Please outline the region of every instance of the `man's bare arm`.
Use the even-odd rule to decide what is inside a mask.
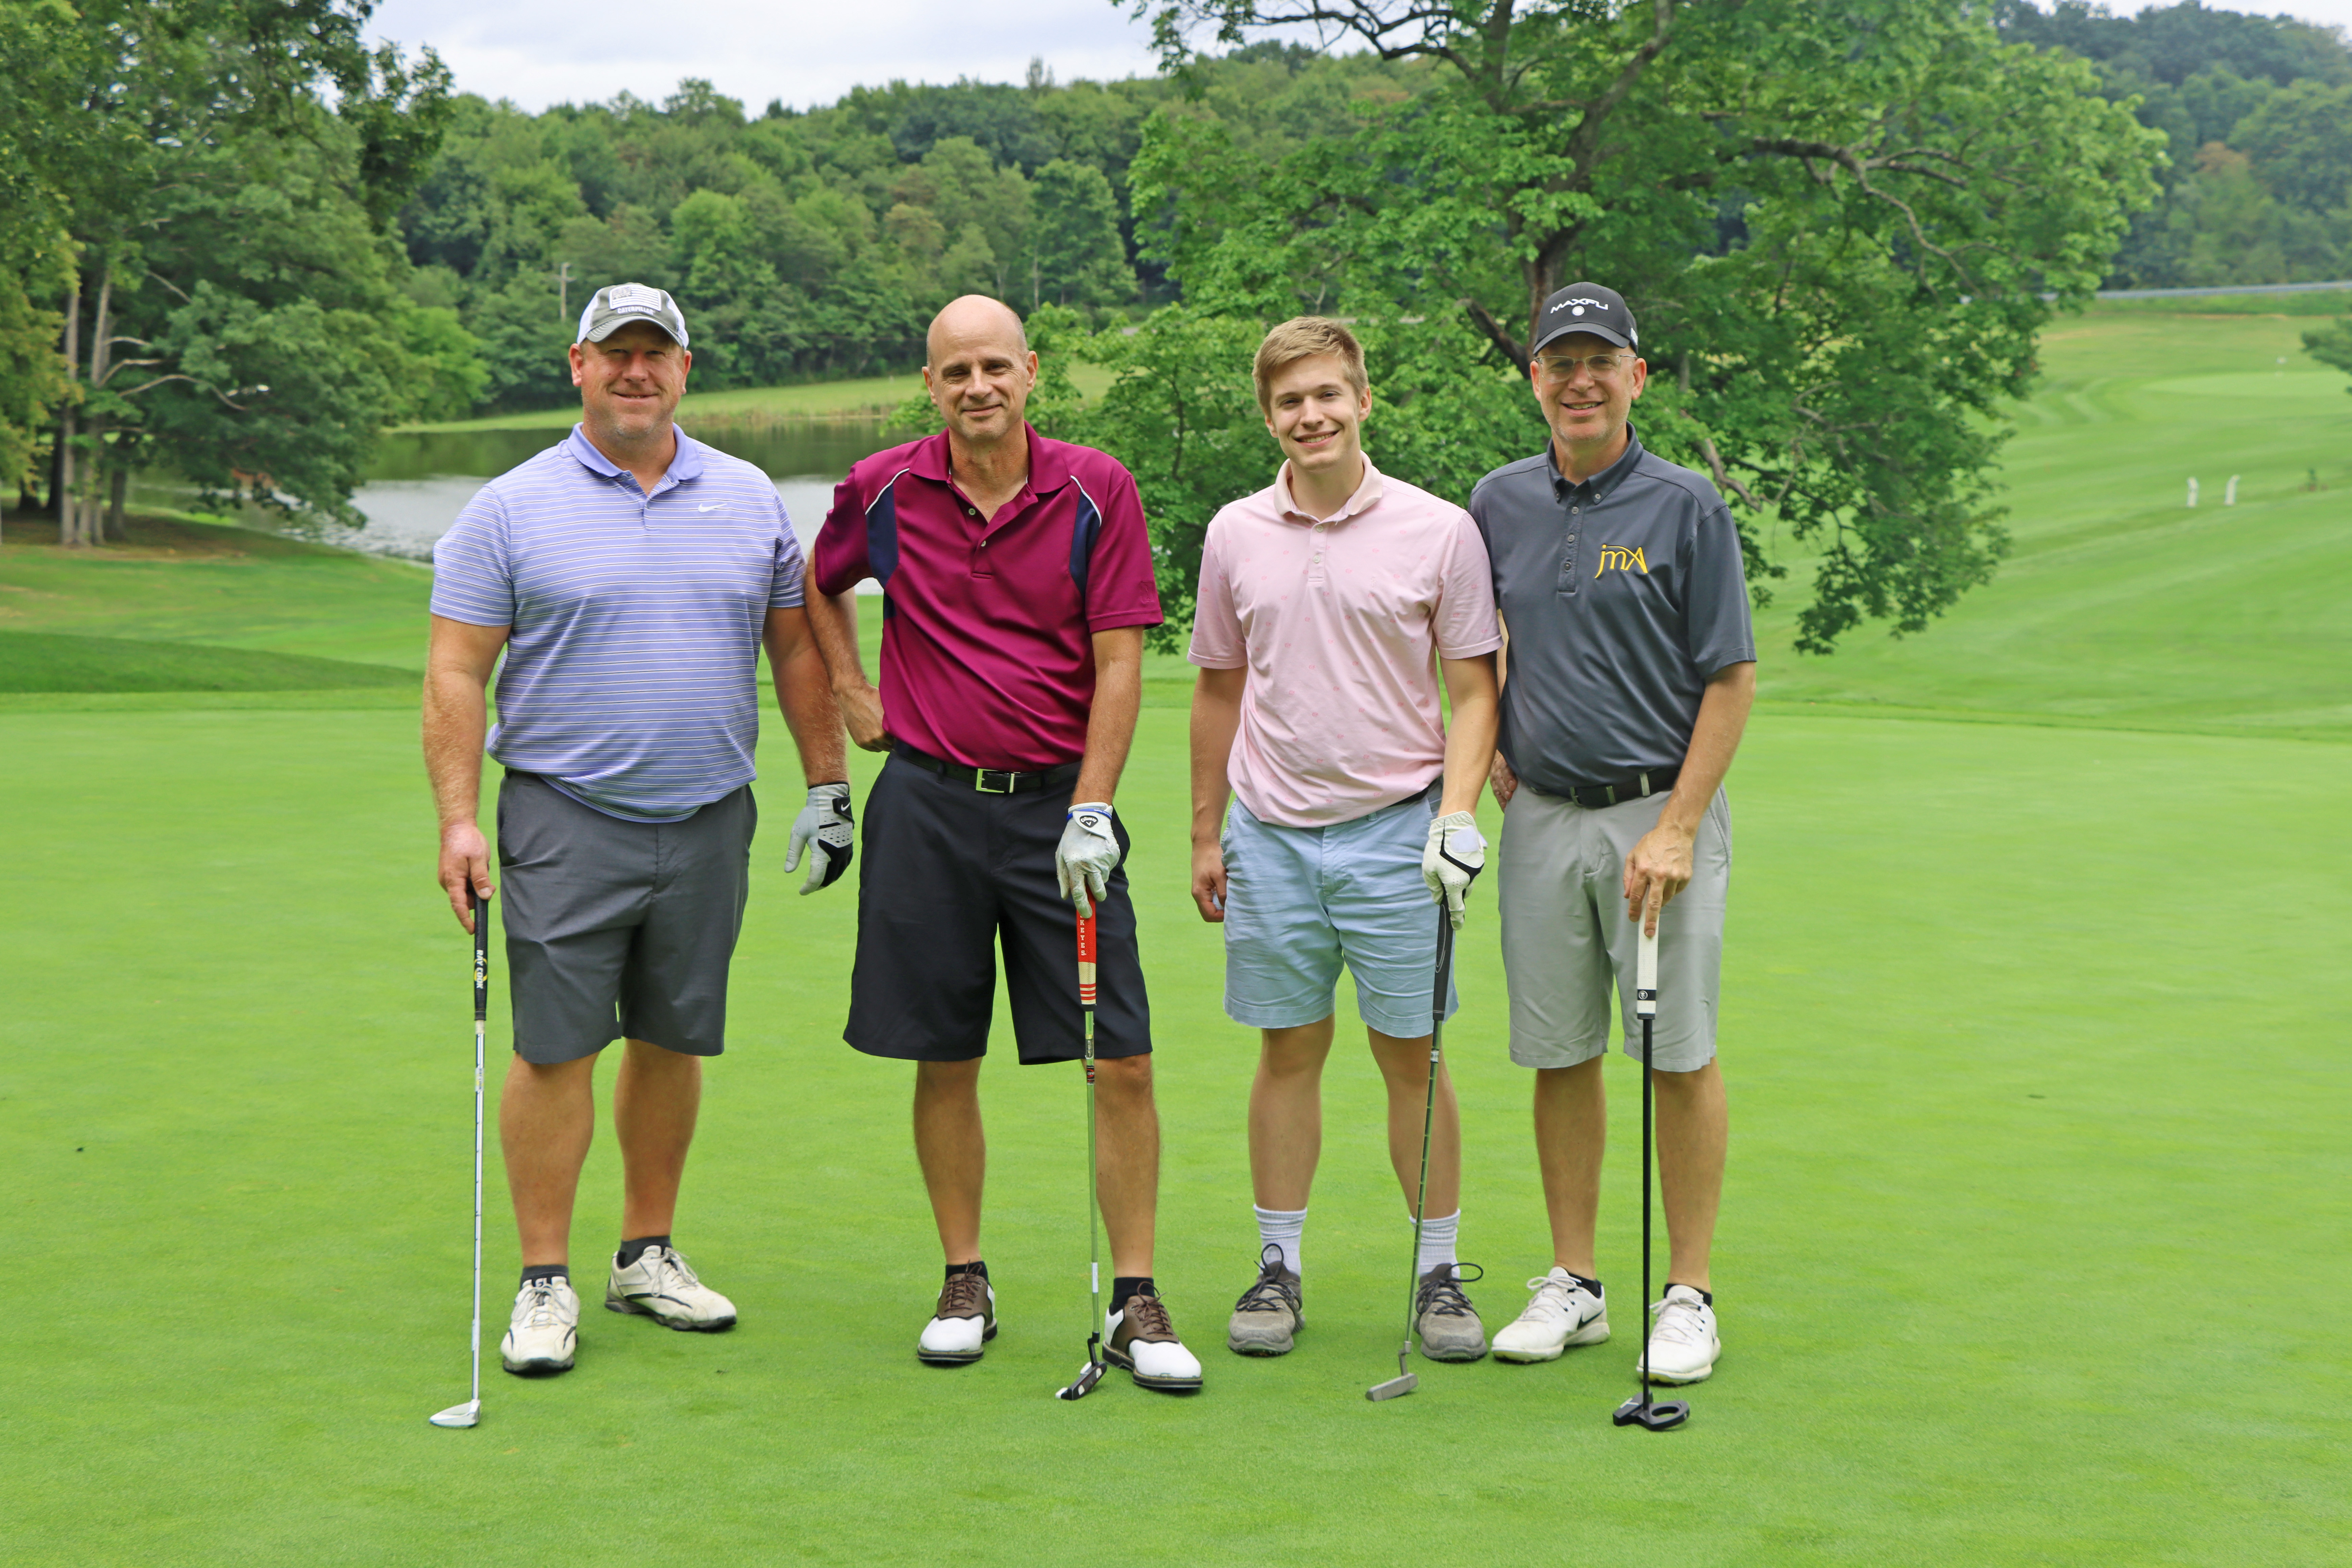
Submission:
[[[809,785],[846,782],[842,719],[832,691],[827,667],[811,630],[810,619],[802,607],[776,607],[768,612],[763,636],[780,709],[798,748],[805,781]]]
[[[487,718],[486,688],[511,629],[508,626],[481,626],[436,616],[431,618],[427,666],[423,692],[422,733],[424,755],[436,806],[440,842],[437,875],[461,926],[473,931],[468,889],[488,899],[495,891],[488,861],[488,846],[478,822]]]
[[[1754,699],[1756,665],[1750,660],[1725,667],[1709,679],[1677,781],[1656,826],[1637,843],[1624,863],[1623,884],[1629,918],[1642,919],[1647,933],[1655,934],[1657,913],[1690,882],[1694,870],[1694,846],[1697,828],[1734,760]]]
[[[1143,628],[1132,626],[1115,628],[1092,634],[1096,679],[1084,755],[1072,802],[1111,804],[1130,748],[1139,712]]]
[[[1452,710],[1446,735],[1441,815],[1474,811],[1495,757],[1499,718],[1499,703],[1495,655],[1487,654],[1462,659],[1440,659]]]
[[[880,698],[865,673],[859,650],[854,591],[835,595],[809,595],[804,607],[811,634],[827,673],[834,699],[852,740],[863,750],[887,751],[892,740],[885,726]]]
[[[1190,732],[1192,866],[1192,892],[1204,921],[1222,922],[1227,884],[1221,847],[1222,827],[1229,795],[1230,757],[1239,727],[1241,704],[1248,676],[1246,666],[1224,669],[1203,668],[1199,671],[1191,713]]]

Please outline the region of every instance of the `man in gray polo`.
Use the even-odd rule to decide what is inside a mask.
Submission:
[[[665,291],[626,283],[597,290],[568,355],[583,416],[568,439],[486,485],[436,546],[423,740],[441,825],[438,879],[469,931],[468,893],[494,891],[478,814],[488,680],[497,668],[499,723],[486,744],[506,771],[499,793],[499,851],[515,1047],[498,1111],[524,1268],[501,1358],[512,1373],[561,1373],[574,1364],[579,1306],[566,1267],[573,1199],[593,1125],[593,1070],[613,1038],[627,1038],[613,1096],[625,1176],[623,1223],[604,1304],[682,1330],[724,1330],[736,1311],[670,1245],[674,1212],[700,1099],[702,1059],[723,1049],[728,969],[748,893],[759,651],[764,643],[810,788],[785,864],[813,858],[803,893],[838,878],[852,852],[840,720],[803,610],[803,558],[774,487],[760,470],[678,433],[672,419],[691,364],[686,322]]]
[[[1721,1351],[1708,1268],[1727,1139],[1724,1088],[1716,1058],[1716,1016],[1732,837],[1723,789],[1752,701],[1756,657],[1738,536],[1725,504],[1706,478],[1644,451],[1628,418],[1647,381],[1633,314],[1614,289],[1577,282],[1547,299],[1531,332],[1531,385],[1553,437],[1545,452],[1491,471],[1475,489],[1469,508],[1486,540],[1508,641],[1494,788],[1507,813],[1496,861],[1514,1060],[1536,1070],[1534,1126],[1555,1257],[1526,1311],[1492,1342],[1498,1360],[1543,1361],[1610,1337],[1593,1237],[1606,1119],[1602,1073],[1614,991],[1629,1054],[1638,1054],[1633,1000],[1637,921],[1659,935],[1660,973],[1654,1045],[1658,1160],[1672,1252],[1662,1300],[1649,1307],[1651,1381],[1690,1384],[1708,1377]]]

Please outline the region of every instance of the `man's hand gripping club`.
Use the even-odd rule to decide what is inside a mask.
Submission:
[[[1108,896],[1108,878],[1118,866],[1122,856],[1115,834],[1113,807],[1104,803],[1080,803],[1070,807],[1067,824],[1055,852],[1055,868],[1060,894],[1073,902],[1082,919],[1093,917],[1096,903]]]
[[[1423,879],[1436,900],[1446,904],[1451,926],[1458,931],[1465,923],[1466,891],[1483,868],[1486,846],[1471,812],[1462,811],[1444,815],[1432,819],[1422,865]]]

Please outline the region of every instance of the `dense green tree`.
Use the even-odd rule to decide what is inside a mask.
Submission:
[[[1109,304],[1132,300],[1137,286],[1118,232],[1117,201],[1103,173],[1092,165],[1058,158],[1042,167],[1036,174],[1030,291],[1033,304],[1045,298],[1062,304]]]
[[[1370,113],[1356,135],[1267,163],[1237,152],[1223,126],[1153,120],[1136,165],[1137,207],[1168,214],[1167,256],[1192,306],[1266,319],[1306,307],[1377,322],[1403,376],[1404,409],[1433,403],[1423,430],[1455,426],[1452,471],[1522,454],[1530,443],[1525,408],[1498,389],[1523,374],[1526,321],[1546,293],[1580,275],[1610,279],[1636,300],[1655,378],[1641,421],[1646,440],[1710,472],[1735,500],[1759,587],[1782,565],[1763,545],[1772,529],[1817,552],[1799,643],[1818,651],[1867,617],[1916,632],[1990,573],[2005,542],[1990,494],[2000,433],[1989,416],[2032,375],[2035,333],[2055,308],[2084,300],[2097,284],[2130,208],[2152,194],[2153,138],[2102,97],[2086,66],[2000,40],[1983,17],[1932,0],[1872,0],[1831,13],[1798,0],[1655,5],[1618,13],[1516,8],[1511,0],[1420,5],[1412,0],[1185,0],[1160,16],[1161,43],[1180,61],[1188,21],[1236,40],[1265,26],[1321,26],[1388,57],[1438,61],[1442,83],[1414,100]]]
[[[337,511],[359,478],[365,447],[382,423],[468,379],[447,335],[410,319],[394,277],[407,263],[380,232],[435,153],[447,79],[429,52],[413,68],[394,49],[362,44],[368,0],[84,0],[78,9],[10,7],[10,52],[38,41],[46,58],[8,60],[9,79],[44,87],[37,188],[63,232],[43,255],[66,263],[55,345],[70,382],[51,440],[61,533],[68,543],[93,542],[132,462],[162,457],[215,489]],[[324,356],[315,364],[271,367],[277,350]],[[415,366],[413,352],[435,358],[439,374]],[[47,17],[45,40],[28,31],[34,16]]]

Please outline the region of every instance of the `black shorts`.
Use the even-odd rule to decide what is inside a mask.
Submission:
[[[747,784],[676,823],[650,824],[616,819],[574,800],[535,774],[508,773],[498,795],[499,907],[506,940],[515,1052],[529,1063],[551,1065],[593,1055],[617,1037],[638,1038],[686,1055],[716,1056],[723,1049],[729,967],[748,897],[748,863],[758,812]]]
[[[997,947],[1001,944],[1018,1055],[1024,1064],[1074,1059],[1083,1055],[1076,959],[1076,910],[1057,889],[1054,855],[1068,818],[1068,791],[1050,788],[1020,795],[985,794],[893,755],[870,790],[863,811],[858,931],[846,1042],[868,1055],[917,1061],[964,1061],[984,1056],[993,1007]],[[1108,897],[1097,901],[1098,976],[1096,1052],[1102,1058],[1150,1053],[1149,1011],[1137,945],[1135,919],[1123,866],[1110,875]],[[1122,825],[1117,828],[1123,856],[1129,841]]]

